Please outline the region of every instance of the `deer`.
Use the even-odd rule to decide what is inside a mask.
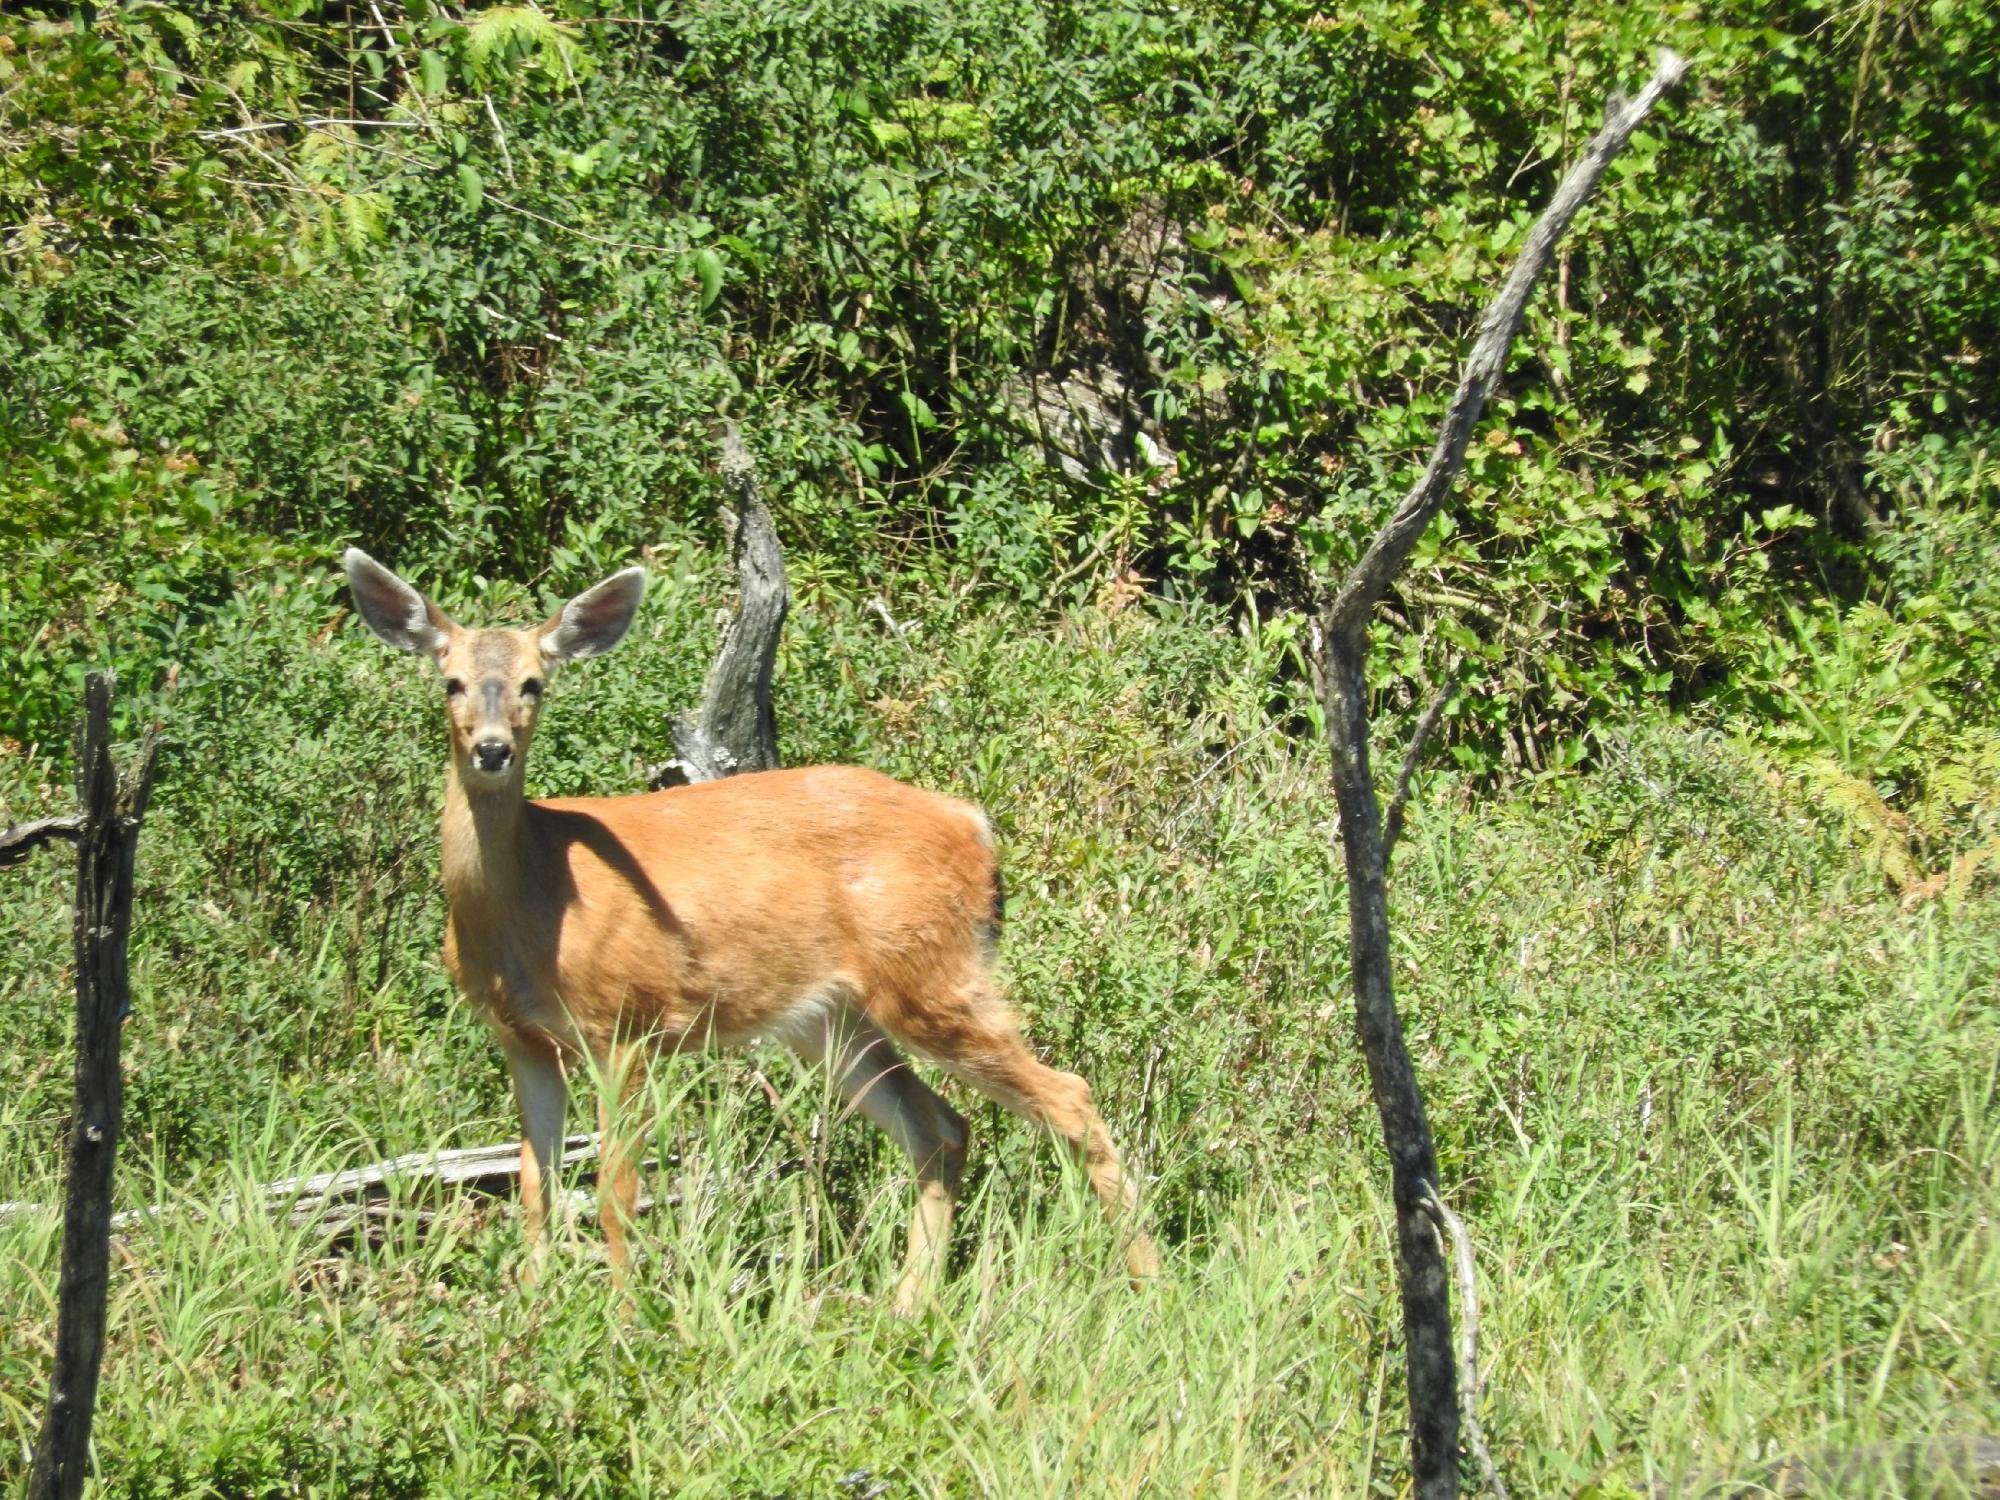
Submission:
[[[431,659],[442,681],[449,747],[439,844],[447,913],[443,960],[459,995],[491,1031],[504,1056],[521,1121],[520,1193],[527,1251],[519,1277],[532,1286],[545,1263],[550,1210],[567,1126],[569,1069],[587,1064],[599,1077],[599,1217],[615,1284],[627,1287],[644,1115],[636,1105],[650,1056],[775,1040],[826,1071],[846,1105],[881,1129],[909,1158],[918,1190],[892,1310],[911,1315],[935,1293],[967,1159],[969,1122],[911,1069],[907,1052],[1044,1130],[1073,1152],[1118,1231],[1126,1270],[1135,1289],[1159,1273],[1159,1252],[1137,1223],[1138,1191],[1081,1077],[1044,1064],[1029,1046],[995,968],[1003,906],[994,829],[981,808],[857,766],[826,765],[755,772],[643,794],[530,800],[524,773],[549,679],[560,666],[610,652],[626,635],[644,598],[646,570],[631,566],[577,595],[534,628],[466,628],[365,551],[348,548],[343,565],[357,615],[387,645]]]

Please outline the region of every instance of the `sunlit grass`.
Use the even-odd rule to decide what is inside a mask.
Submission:
[[[569,1494],[920,1494],[1359,1494],[1391,1479],[1403,1442],[1386,1216],[1369,1150],[1333,1142],[1305,1181],[1259,1175],[1204,1234],[1175,1248],[1158,1289],[1131,1294],[1096,1208],[1069,1171],[1047,1191],[991,1173],[963,1208],[953,1273],[932,1310],[906,1323],[884,1310],[908,1194],[886,1159],[832,1191],[811,1158],[815,1079],[784,1071],[786,1112],[774,1112],[739,1060],[679,1062],[657,1081],[660,1203],[641,1225],[639,1286],[629,1305],[612,1290],[594,1225],[574,1223],[539,1290],[516,1290],[517,1229],[494,1204],[460,1199],[425,1229],[342,1250],[252,1203],[254,1182],[346,1165],[354,1153],[246,1130],[231,1174],[191,1192],[135,1163],[138,1193],[177,1211],[122,1238],[99,1436],[112,1491],[131,1494],[555,1492]],[[1528,1494],[1743,1472],[1778,1454],[1906,1441],[1993,1424],[2000,1275],[1992,1146],[2000,1120],[1991,1073],[1964,1075],[1949,1109],[1927,1124],[1936,1145],[1883,1161],[1838,1146],[1838,1098],[1781,1082],[1775,1109],[1730,1119],[1699,1084],[1653,1102],[1642,1134],[1638,1093],[1592,1099],[1636,1123],[1585,1171],[1556,1175],[1532,1131],[1487,1153],[1478,1232],[1490,1391],[1486,1419],[1504,1465]],[[14,1348],[3,1418],[16,1452],[35,1413],[33,1374],[46,1357],[56,1238],[46,1215],[0,1229],[0,1290]],[[47,1175],[14,1171],[7,1192],[51,1196]]]
[[[509,1201],[413,1198],[378,1243],[342,1244],[263,1207],[257,1184],[423,1150],[505,1140],[514,1127],[499,1063],[473,1018],[441,992],[427,806],[373,776],[418,777],[394,685],[348,676],[341,644],[295,648],[312,672],[362,705],[307,777],[290,781],[285,705],[241,719],[198,779],[166,784],[146,839],[121,1205],[172,1209],[120,1236],[97,1443],[104,1495],[1338,1496],[1399,1493],[1405,1444],[1399,1317],[1379,1137],[1352,1031],[1323,766],[1262,728],[1271,662],[1192,615],[1024,632],[976,621],[915,651],[802,619],[791,680],[806,722],[840,725],[798,756],[859,760],[987,800],[1001,829],[1012,896],[1002,959],[1037,1046],[1091,1080],[1113,1130],[1144,1171],[1167,1275],[1143,1295],[1126,1287],[1112,1235],[1073,1167],[1016,1121],[956,1090],[975,1137],[948,1281],[916,1320],[887,1314],[912,1192],[900,1157],[777,1050],[659,1066],[635,1294],[615,1295],[596,1224],[578,1215],[537,1291],[518,1290],[519,1232]],[[2000,1431],[1998,907],[1990,894],[1903,909],[1817,816],[1721,735],[1652,725],[1590,774],[1489,803],[1440,780],[1418,806],[1394,875],[1396,975],[1451,1197],[1477,1239],[1489,1440],[1516,1493],[1620,1496],[1762,1476],[1771,1459]],[[0,1201],[56,1202],[66,924],[59,870],[10,873],[0,1007],[21,1042],[0,1060]],[[0,1221],[0,1476],[24,1470],[50,1359],[58,1224],[48,1212]],[[601,723],[580,700],[549,726],[556,766],[605,786],[655,694],[608,658]],[[1870,1494],[1965,1494],[1962,1478],[1939,1468],[1868,1479]],[[920,704],[915,731],[855,706]]]

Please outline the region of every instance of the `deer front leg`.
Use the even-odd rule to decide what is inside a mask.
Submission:
[[[550,1197],[559,1187],[559,1171],[566,1121],[568,1087],[560,1052],[549,1042],[509,1034],[502,1041],[522,1122],[520,1177],[527,1255],[520,1277],[523,1285],[534,1285],[546,1260]]]
[[[645,1058],[641,1046],[629,1042],[610,1045],[599,1057],[599,1111],[601,1167],[599,1175],[600,1220],[606,1237],[614,1286],[627,1288],[630,1260],[628,1238],[635,1217],[638,1180],[638,1165],[650,1127],[645,1086]]]

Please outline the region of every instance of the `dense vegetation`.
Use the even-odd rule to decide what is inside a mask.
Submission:
[[[1382,1173],[1348,1014],[1324,743],[1296,647],[1307,578],[1341,561],[1420,462],[1472,316],[1603,97],[1670,40],[1694,76],[1623,160],[1537,305],[1460,491],[1380,622],[1384,718],[1457,687],[1396,875],[1399,975],[1451,1197],[1479,1236],[1495,1451],[1521,1493],[1631,1494],[1685,1473],[1750,1474],[1768,1454],[2000,1428],[2000,1018],[1999,472],[1988,458],[2000,412],[1999,10],[1952,4],[1341,5],[853,4],[138,4],[91,15],[13,7],[0,29],[0,820],[60,807],[82,671],[116,664],[130,716],[163,716],[169,748],[141,862],[126,1197],[183,1211],[124,1240],[99,1434],[105,1494],[1391,1494],[1403,1437]],[[590,1246],[535,1299],[512,1290],[513,1226],[477,1206],[349,1254],[228,1203],[242,1184],[511,1130],[501,1064],[438,969],[436,709],[428,684],[345,616],[331,558],[359,542],[476,620],[519,618],[641,554],[656,577],[635,641],[554,689],[531,773],[537,793],[629,790],[697,689],[729,583],[715,553],[712,421],[726,413],[756,450],[800,594],[778,670],[785,755],[860,761],[986,802],[1007,851],[1008,967],[1038,1042],[1086,1075],[1149,1171],[1170,1285],[1134,1301],[1063,1164],[1007,1119],[981,1112],[957,1274],[937,1316],[898,1326],[871,1305],[896,1252],[901,1163],[859,1126],[828,1130],[821,1083],[770,1052],[663,1068],[661,1208],[639,1308],[620,1324]],[[52,1201],[67,1100],[65,869],[48,855],[0,880],[0,1200]],[[48,1356],[56,1222],[33,1213],[0,1221],[0,1477],[24,1462]]]

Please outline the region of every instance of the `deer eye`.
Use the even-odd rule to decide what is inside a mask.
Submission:
[[[521,685],[521,692],[530,697],[539,698],[542,694],[544,687],[543,679],[538,678],[529,678]]]
[[[448,696],[456,697],[462,694],[466,688],[462,679],[455,677],[446,679],[445,688]]]

